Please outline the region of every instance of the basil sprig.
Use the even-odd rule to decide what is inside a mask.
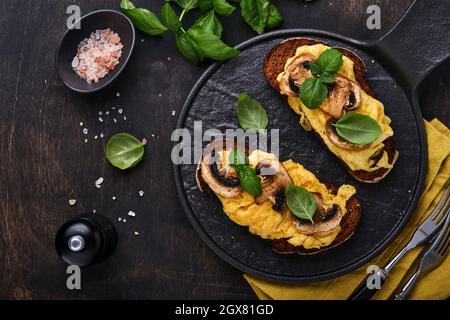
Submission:
[[[240,184],[243,189],[250,194],[255,197],[256,197],[262,194],[262,190],[261,181],[260,177],[256,174],[256,170],[248,165],[248,158],[240,151],[234,148],[230,153],[229,158],[229,162],[232,167],[238,172],[240,180]]]
[[[330,48],[321,53],[316,62],[317,63],[309,63],[309,67],[314,77],[305,79],[305,80],[300,87],[300,99],[307,108],[312,109],[318,108],[328,95],[328,89],[327,85],[332,84],[335,82],[334,74],[338,72],[343,65],[342,52],[336,49]]]
[[[106,147],[106,157],[110,163],[114,166],[123,170],[136,166],[142,159],[144,155],[144,146],[137,138],[132,135],[128,133],[119,133],[112,136],[109,140]]]
[[[280,13],[275,5],[268,0],[241,0],[240,3],[241,10],[241,14],[245,22],[255,31],[259,34],[261,34],[266,30],[273,29],[277,27],[282,23],[283,19]]]
[[[382,131],[380,125],[373,119],[369,116],[357,113],[350,113],[339,119],[336,123],[332,124],[336,129],[336,131],[340,137],[354,144],[362,145],[371,143],[377,139],[381,134]]]
[[[245,130],[253,129],[258,131],[262,131],[267,127],[268,123],[268,117],[266,111],[262,105],[256,100],[251,98],[248,94],[242,93],[239,97],[237,104],[237,115],[240,126]]]
[[[313,217],[315,213],[317,208],[317,204],[313,196],[309,191],[302,187],[291,185],[286,187],[285,193],[287,200],[288,207],[292,213],[297,217],[302,220],[310,220],[313,224]]]
[[[142,8],[136,8],[131,1],[127,0],[122,0],[120,6],[122,11],[133,23],[137,28],[146,33],[152,36],[160,35],[161,34],[168,30],[161,22],[157,16],[152,12],[146,9]]]

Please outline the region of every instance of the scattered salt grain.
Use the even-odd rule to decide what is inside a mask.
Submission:
[[[96,209],[92,209],[92,213],[96,213]]]
[[[98,112],[99,115],[103,115],[103,112],[101,111]]]
[[[142,197],[144,196],[144,191],[140,190],[139,192],[139,196]]]
[[[136,216],[135,212],[134,212],[130,210],[128,213],[128,217],[129,216],[135,217]]]
[[[174,110],[172,110],[172,116],[175,116],[176,115],[176,111]]]
[[[72,206],[76,204],[77,200],[75,199],[69,199],[69,201],[68,201],[70,206]]]
[[[122,114],[123,113],[123,109],[121,108],[119,108],[118,111],[119,114]]]
[[[119,223],[122,219],[121,217],[118,217],[118,218]]]
[[[128,221],[125,219],[121,220],[125,223]]]
[[[116,200],[116,196],[112,196],[112,200],[115,201]]]
[[[88,134],[88,129],[86,128],[83,129],[83,134],[86,134],[84,135]]]
[[[162,97],[162,94],[160,93],[159,92],[158,97]]]
[[[141,144],[145,146],[147,143],[148,142],[146,138],[144,138],[141,140]]]
[[[127,117],[125,116],[123,116],[123,120],[126,121],[127,119]]]
[[[98,135],[95,135],[94,138],[95,139],[97,140],[98,139]]]
[[[135,231],[134,230],[134,235],[137,236],[140,234],[139,232]]]
[[[375,62],[375,60],[372,60],[371,63],[374,64]]]
[[[82,126],[83,126],[83,122],[80,122],[79,125]]]
[[[44,83],[47,84],[47,79],[44,79]]]
[[[88,139],[84,139],[84,142],[87,143],[88,143]]]
[[[155,134],[151,134],[151,135],[154,139],[155,135]]]
[[[112,106],[111,109],[114,110],[117,108],[114,106]]]
[[[141,42],[144,43],[144,39],[142,38],[141,37]]]
[[[100,117],[97,119],[101,122],[103,122],[103,118],[101,117]]]
[[[118,123],[117,122],[116,118],[113,118],[114,123]]]
[[[100,138],[103,138],[104,136],[104,134],[102,132],[100,135]]]
[[[116,95],[116,97],[120,97],[120,92],[117,92]]]
[[[171,62],[172,61],[172,57],[168,56],[167,59],[168,62]]]
[[[101,184],[103,183],[104,179],[103,177],[99,177],[95,182],[95,187],[97,188],[101,188]]]
[[[108,114],[111,112],[107,111],[105,113],[106,115],[110,115]]]

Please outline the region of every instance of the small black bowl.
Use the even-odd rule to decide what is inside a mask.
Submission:
[[[134,48],[135,36],[135,30],[131,21],[123,14],[117,11],[111,10],[99,10],[90,13],[80,18],[80,29],[70,28],[66,31],[59,43],[56,56],[56,70],[64,84],[71,89],[80,93],[90,93],[98,91],[106,87],[117,78],[126,65]],[[123,44],[122,55],[117,66],[97,83],[92,82],[90,85],[85,79],[80,78],[74,70],[71,65],[73,59],[76,54],[78,44],[86,38],[89,38],[91,33],[97,30],[101,30],[109,28],[119,35]]]

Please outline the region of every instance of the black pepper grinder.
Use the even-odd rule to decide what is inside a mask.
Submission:
[[[85,214],[68,221],[61,226],[56,235],[55,240],[56,251],[63,261],[71,265],[84,266],[95,264],[105,260],[112,255],[116,247],[117,241],[117,234],[114,226],[111,221],[102,215],[96,213],[94,214]]]

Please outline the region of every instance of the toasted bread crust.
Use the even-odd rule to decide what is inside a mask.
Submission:
[[[278,74],[284,71],[284,67],[287,59],[295,55],[297,47],[305,45],[312,45],[322,43],[321,41],[305,38],[293,38],[284,41],[270,50],[265,59],[263,69],[264,75],[267,81],[275,90],[280,91],[277,79]],[[354,62],[354,71],[356,80],[362,89],[371,96],[374,97],[373,91],[365,80],[366,72],[366,68],[364,63],[356,54],[345,48],[335,48],[342,52],[343,54]],[[362,182],[369,183],[376,183],[385,177],[391,169],[383,168],[373,171],[368,171],[362,170],[352,171],[345,162],[338,158],[338,159],[354,178]],[[393,166],[399,155],[394,138],[390,137],[384,141],[384,149],[387,153],[389,161]],[[326,145],[320,136],[316,134],[317,137]]]
[[[285,239],[280,239],[272,240],[272,247],[275,252],[283,254],[296,253],[303,255],[308,255],[317,253],[337,246],[351,237],[355,231],[361,217],[361,206],[359,200],[353,195],[347,202],[346,206],[347,212],[340,224],[341,230],[335,239],[330,245],[317,249],[306,249],[302,247],[296,247],[292,245]],[[332,184],[326,183],[325,184],[332,194],[337,194],[338,188]]]

